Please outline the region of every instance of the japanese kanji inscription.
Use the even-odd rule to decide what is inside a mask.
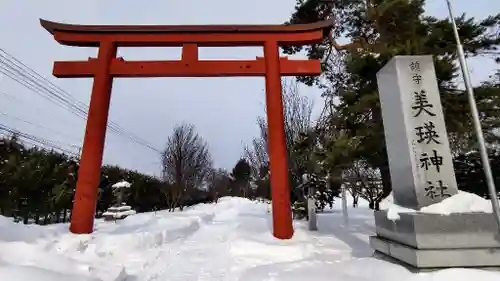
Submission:
[[[416,209],[438,202],[457,193],[457,187],[440,98],[433,62],[432,56],[396,56],[383,67],[377,75],[387,149],[389,160],[394,199],[397,204],[406,207]]]

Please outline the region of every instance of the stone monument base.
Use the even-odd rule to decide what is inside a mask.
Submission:
[[[103,215],[105,221],[113,221],[125,219],[128,216],[132,215],[136,213],[130,206],[123,205],[121,206],[115,206],[108,208],[106,212]]]
[[[448,268],[453,267],[500,267],[500,240],[496,223],[492,214],[480,213],[468,213],[444,215],[419,213],[400,213],[400,219],[394,221],[387,219],[387,211],[375,211],[376,236],[370,237],[370,245],[377,252],[388,256],[419,270]]]

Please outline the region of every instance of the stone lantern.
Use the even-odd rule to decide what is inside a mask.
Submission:
[[[116,183],[112,186],[113,192],[116,198],[116,204],[107,209],[107,211],[103,213],[104,221],[113,221],[125,219],[128,216],[132,215],[136,213],[130,206],[126,205],[125,200],[125,192],[130,188],[131,184],[125,181],[120,182]]]

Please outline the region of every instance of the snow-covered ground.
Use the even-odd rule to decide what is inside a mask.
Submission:
[[[399,266],[372,258],[372,251],[368,244],[368,236],[374,233],[372,213],[362,201],[359,208],[349,210],[349,225],[344,225],[340,208],[340,199],[334,208],[318,215],[319,231],[313,232],[307,231],[305,222],[295,222],[295,236],[287,242],[274,239],[271,234],[270,205],[239,198],[222,198],[218,204],[206,204],[194,206],[182,212],[162,212],[138,214],[116,222],[96,221],[96,231],[91,235],[73,235],[68,232],[68,224],[44,226],[14,224],[10,219],[0,216],[0,280],[16,281],[23,280],[52,281],[83,280],[122,281],[175,280],[184,281],[225,281],[234,280],[249,281],[284,280],[289,281],[320,280],[365,281],[407,281],[468,280],[495,281],[500,280],[500,273],[476,270],[454,269],[424,274],[414,274]]]

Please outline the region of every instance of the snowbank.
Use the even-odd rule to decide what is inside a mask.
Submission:
[[[492,207],[490,201],[479,196],[478,195],[462,191],[459,191],[459,193],[455,195],[445,199],[441,202],[424,207],[419,210],[410,209],[396,205],[393,201],[392,193],[384,200],[381,202],[380,207],[383,210],[387,210],[387,218],[390,220],[396,220],[400,218],[399,214],[402,213],[416,213],[414,212],[431,214],[448,215],[455,213],[492,213]]]
[[[74,235],[68,232],[68,224],[41,226],[26,226],[0,216],[0,280],[19,281],[31,280],[48,281],[123,281],[127,280],[146,281],[164,280],[249,281],[339,280],[348,281],[417,281],[476,280],[487,281],[500,280],[500,273],[475,270],[455,269],[425,274],[414,274],[400,266],[371,258],[373,252],[368,243],[368,237],[374,233],[373,214],[364,200],[360,200],[360,207],[349,211],[349,225],[343,224],[340,199],[334,207],[318,214],[319,231],[308,232],[306,222],[296,220],[294,238],[284,241],[273,238],[271,234],[272,222],[268,213],[269,204],[239,198],[223,197],[217,204],[202,204],[191,207],[182,212],[171,212],[165,211],[137,214],[124,220],[111,223],[97,220],[94,233],[89,235]],[[469,209],[480,210],[481,205],[465,194],[462,202],[468,202]],[[433,207],[441,213],[445,210],[459,211],[464,209],[445,207]]]
[[[492,213],[492,208],[491,201],[483,198],[475,194],[470,193],[461,191],[459,193],[451,197],[447,198],[440,202],[426,207],[421,208],[420,212],[447,215],[454,213],[468,213],[473,212],[488,213]]]
[[[75,281],[98,281],[101,279],[98,278],[81,276],[69,274],[64,274],[51,271],[41,268],[29,266],[19,266],[14,265],[10,266],[0,266],[0,272],[1,280],[12,281],[69,281],[67,280]]]
[[[32,224],[26,225],[19,223],[15,223],[12,218],[5,217],[0,215],[0,242],[19,241],[35,242],[36,240],[53,235],[53,231],[38,225]]]

